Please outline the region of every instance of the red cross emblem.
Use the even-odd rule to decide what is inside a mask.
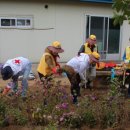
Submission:
[[[20,60],[15,59],[14,63],[16,64],[20,64],[21,63]]]

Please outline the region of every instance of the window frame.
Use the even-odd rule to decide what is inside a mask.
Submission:
[[[119,33],[120,31],[119,38],[119,48],[118,53],[108,53],[108,46],[109,40],[108,42],[109,34],[110,29],[109,31],[108,27],[109,29],[109,20],[112,19],[112,16],[108,15],[97,15],[89,14],[85,14],[85,28],[84,33],[85,31],[84,36],[85,36],[84,39],[86,43],[86,38],[88,38],[88,37],[91,33],[90,34],[91,28],[90,30],[91,26],[90,28],[91,25],[90,20],[91,22],[91,17],[99,17],[108,18],[107,32],[107,37],[106,41],[107,39],[106,48],[107,49],[106,52],[104,51],[106,53],[105,57],[100,58],[103,60],[113,60],[117,59],[115,60],[120,59],[120,55],[121,41],[120,43],[121,37],[121,28],[120,26]],[[87,23],[89,23],[89,27],[88,25],[89,30],[87,30]]]
[[[30,29],[34,26],[31,25],[33,25],[32,21],[33,23],[33,18],[31,17],[0,17],[0,28],[6,28],[4,29],[8,28],[12,29],[10,28],[17,28],[26,29]],[[3,19],[11,20],[15,20],[15,25],[6,26],[2,26],[1,20]],[[18,25],[18,20],[24,20],[25,21],[25,25]],[[30,19],[30,25],[26,25],[28,19],[29,21]]]

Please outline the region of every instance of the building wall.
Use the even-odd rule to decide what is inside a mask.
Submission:
[[[64,53],[60,54],[61,58],[60,60],[61,62],[65,62],[77,54],[77,52],[82,44],[85,42],[85,16],[86,14],[97,15],[103,15],[112,16],[113,14],[112,10],[110,5],[102,4],[81,3],[72,1],[62,0],[56,0],[38,1],[24,1],[20,0],[16,1],[9,0],[7,1],[0,1],[0,16],[10,16],[8,17],[26,16],[33,17],[33,28],[31,29],[0,29],[0,62],[4,62],[9,58],[13,58],[17,56],[22,56],[27,57],[33,62],[39,62],[40,59],[43,53],[46,46],[50,45],[53,41],[57,40],[61,42],[63,47],[65,51]],[[46,3],[48,6],[47,10],[45,7]],[[122,39],[123,42],[125,42],[125,39]]]
[[[33,28],[28,30],[18,29],[0,29],[0,62],[3,62],[9,58],[12,58],[18,56],[23,56],[27,57],[33,62],[38,62],[40,58],[41,57],[45,47],[49,44],[54,40],[55,40],[55,5],[51,3],[49,9],[46,10],[44,7],[45,4],[42,2],[35,2],[11,1],[1,1],[0,4],[0,16],[14,17],[21,16],[29,16],[33,17],[33,24],[34,22]]]
[[[130,34],[130,23],[129,25],[128,21],[124,21],[124,22],[121,28],[121,48],[120,46],[121,50],[121,59],[123,57],[124,51],[127,46],[130,46],[130,40],[129,42]]]

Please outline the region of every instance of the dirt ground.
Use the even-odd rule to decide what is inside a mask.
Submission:
[[[42,127],[33,127],[29,126],[25,127],[13,126],[8,126],[10,127],[0,128],[0,130],[44,130],[44,128]],[[89,89],[84,89],[84,91],[83,89],[84,93],[88,94],[93,93],[101,94],[107,91],[108,90],[104,87],[99,88],[101,87],[96,87],[92,90],[94,91],[90,91]],[[70,92],[70,84],[67,78],[68,77],[60,77],[56,78],[56,80],[60,80],[61,82],[61,86],[62,84],[66,86],[67,91]],[[29,85],[29,90],[33,92],[35,92],[37,89],[36,81],[34,80],[30,80],[28,81]],[[3,81],[0,77],[0,88],[4,88],[9,81]],[[130,123],[129,121],[129,125],[124,129],[119,128],[115,129],[104,129],[107,130],[130,130]],[[36,76],[36,78],[38,78],[37,71],[36,73],[37,64],[34,64],[32,69],[34,73]],[[102,130],[97,128],[93,129],[89,129],[85,127],[81,128],[83,129],[73,129],[76,130]],[[67,130],[69,129],[64,129],[60,128],[59,130]],[[129,100],[128,102],[129,108],[130,106],[129,102],[130,104]]]
[[[42,127],[38,126],[33,127],[35,126],[32,127],[32,126],[21,127],[23,126],[7,126],[9,127],[0,128],[0,130],[46,130]],[[107,89],[100,88],[97,88],[93,89],[93,91],[91,91],[87,89],[84,90],[83,89],[84,93],[89,94],[87,93],[92,94],[90,93],[103,94],[106,90]],[[34,92],[38,89],[37,88],[36,84],[34,80],[30,80],[29,83],[29,89]],[[60,80],[62,81],[61,84],[66,84],[67,86],[66,88],[69,92],[70,90],[70,84],[67,78],[59,78],[56,80]],[[103,130],[130,130],[130,124],[127,125],[125,129],[123,128],[119,128],[113,129],[111,128],[109,129],[110,128],[106,129]],[[72,129],[75,130],[102,130],[98,128],[89,129],[91,128],[84,127],[80,129]],[[0,79],[0,88],[6,87],[5,86],[8,81],[5,82]],[[64,129],[60,128],[59,130],[72,130],[70,129]],[[128,103],[130,103],[129,101]]]

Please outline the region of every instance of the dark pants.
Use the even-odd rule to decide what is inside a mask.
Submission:
[[[44,75],[38,72],[39,77],[42,82],[42,78],[44,77]]]
[[[129,73],[129,74],[126,79],[125,81],[126,82],[124,83],[129,85],[128,92],[128,96],[130,96],[130,73],[130,69],[128,69],[127,68],[126,73]]]
[[[76,103],[77,101],[77,97],[80,96],[80,88],[79,83],[81,82],[80,75],[76,72],[75,72],[73,68],[67,65],[66,65],[62,67],[64,71],[65,72],[66,72],[68,78],[71,84],[71,93],[73,96],[73,103]]]
[[[53,75],[49,75],[45,76],[42,74],[38,72],[39,77],[42,82],[43,82],[43,78],[44,79],[48,81],[52,80],[51,76]]]
[[[76,75],[68,76],[68,77],[71,84],[71,93],[72,95],[76,95],[79,96],[80,94],[80,86],[79,85],[80,81],[80,77],[78,73],[74,74]]]

